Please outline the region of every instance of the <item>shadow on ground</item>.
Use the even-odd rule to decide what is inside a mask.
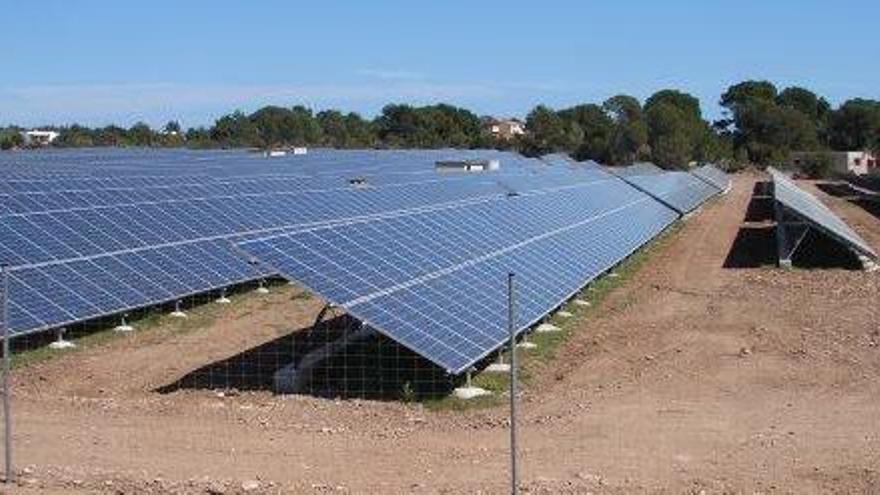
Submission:
[[[854,204],[860,207],[880,220],[880,197],[872,197],[852,189],[845,183],[839,183],[829,182],[827,183],[817,183],[816,186],[825,193],[835,197],[845,199]],[[875,187],[878,185],[870,182],[867,184]]]
[[[768,196],[769,182],[757,182],[754,187],[751,198],[741,227],[723,264],[723,268],[734,269],[759,268],[776,266],[778,262],[775,225],[750,225],[771,222],[774,218],[772,195]],[[858,259],[848,248],[819,231],[811,229],[801,243],[792,261],[794,267],[807,269],[826,268],[860,269],[861,265]],[[829,183],[817,185],[828,194],[838,195],[844,193],[851,194],[851,189],[844,184]]]
[[[385,400],[419,400],[443,397],[450,393],[455,384],[442,369],[386,337],[377,334],[353,344],[323,360],[309,372],[302,394],[325,398]],[[174,382],[157,388],[156,392],[166,394],[184,390],[225,390],[274,392],[273,379],[274,373],[292,362],[299,363],[311,352],[337,339],[356,325],[355,319],[343,314],[314,327],[305,327],[225,359],[205,365],[184,375]]]
[[[757,227],[745,226],[740,229],[724,262],[724,268],[738,269],[743,268],[756,268],[777,265],[777,259],[774,226],[761,226]]]

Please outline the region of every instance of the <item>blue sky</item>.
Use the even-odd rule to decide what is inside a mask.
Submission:
[[[250,111],[266,104],[304,104],[316,109],[336,107],[373,116],[388,102],[430,103],[441,101],[466,106],[481,114],[523,115],[538,102],[558,107],[584,102],[599,102],[619,92],[643,98],[664,87],[679,88],[700,97],[706,118],[719,117],[718,97],[728,85],[749,78],[769,79],[781,86],[796,84],[812,88],[835,104],[853,96],[880,98],[880,42],[875,27],[880,15],[880,2],[874,1],[618,1],[382,1],[340,2],[249,1],[42,1],[4,0],[0,22],[0,46],[4,46],[0,75],[0,123],[31,125],[78,122],[95,125],[113,122],[128,125],[140,119],[155,125],[177,118],[186,126],[209,124],[218,116],[236,109]]]

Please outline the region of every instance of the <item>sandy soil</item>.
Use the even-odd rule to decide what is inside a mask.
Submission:
[[[522,400],[521,459],[523,487],[534,493],[880,493],[880,274],[835,268],[783,271],[773,268],[773,238],[759,207],[749,207],[756,176],[739,176],[731,193],[702,208],[634,278],[613,292],[562,349],[553,365],[537,371]],[[16,492],[333,493],[503,493],[507,488],[507,432],[504,408],[464,412],[433,412],[412,404],[277,396],[258,390],[230,395],[208,390],[155,391],[192,371],[275,339],[287,329],[308,326],[321,304],[316,299],[292,299],[287,291],[231,305],[212,325],[186,333],[150,331],[18,370],[15,377],[16,455],[22,481]],[[853,203],[818,193],[875,246],[880,248],[880,219]]]

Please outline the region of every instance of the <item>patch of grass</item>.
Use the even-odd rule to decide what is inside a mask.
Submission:
[[[524,387],[528,387],[538,369],[553,361],[562,345],[576,332],[585,328],[585,322],[599,311],[601,304],[613,290],[628,282],[657,252],[662,250],[682,228],[683,222],[676,222],[653,240],[624,260],[610,271],[617,276],[606,275],[595,280],[571,299],[582,299],[590,302],[590,306],[580,306],[570,302],[560,308],[572,313],[572,317],[564,318],[555,313],[548,321],[562,330],[545,333],[531,332],[527,339],[538,346],[533,349],[517,349],[519,383]],[[503,398],[509,390],[509,376],[504,373],[490,373],[484,371],[472,377],[473,385],[489,390],[494,395],[467,400],[461,400],[451,395],[440,399],[434,399],[425,403],[426,409],[438,411],[446,410],[466,411],[498,406],[504,402]],[[504,362],[510,362],[509,351],[504,351]],[[632,305],[635,301],[628,299],[624,305]]]

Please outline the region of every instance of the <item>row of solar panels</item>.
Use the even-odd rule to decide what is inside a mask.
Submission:
[[[794,214],[802,221],[852,249],[857,255],[876,260],[877,254],[866,241],[816,197],[798,186],[785,174],[771,167],[767,171],[772,175],[774,200],[785,209],[787,213]],[[784,219],[780,219],[779,229],[785,228]],[[778,231],[776,235],[785,235]]]
[[[594,197],[582,199],[603,208],[604,196],[594,194],[595,187],[620,187],[624,184],[600,167],[567,162],[563,168],[513,155],[510,161],[521,164],[499,173],[423,177],[424,181],[401,184],[387,178],[399,173],[397,167],[386,173],[378,173],[369,187],[349,186],[324,191],[301,189],[294,179],[258,177],[242,181],[258,187],[238,194],[187,196],[188,184],[169,185],[165,197],[146,202],[134,193],[127,203],[103,204],[99,201],[74,206],[51,201],[24,213],[0,214],[0,261],[13,266],[10,279],[10,326],[15,333],[27,333],[167,301],[277,273],[277,268],[250,265],[233,246],[233,241],[313,229],[332,224],[339,228],[437,211],[455,211],[465,215],[481,214],[490,204],[517,203],[516,197],[540,196],[549,202],[533,212],[533,222],[551,224],[549,213],[577,189]],[[390,246],[396,246],[412,234],[398,231],[386,239]],[[689,195],[686,187],[677,190],[667,185],[657,196]],[[529,243],[543,245],[550,241],[539,235]],[[69,193],[49,190],[40,194],[56,197]],[[339,169],[356,168],[357,163],[348,163]],[[278,189],[277,184],[288,184],[291,190]],[[342,183],[346,171],[333,178]],[[473,157],[472,151],[455,156]],[[432,171],[434,164],[421,164]],[[545,298],[535,308],[544,307]]]
[[[453,375],[462,373],[503,344],[507,338],[506,274],[516,273],[518,293],[516,332],[523,332],[571,296],[663,231],[667,226],[711,197],[730,188],[722,172],[710,166],[700,169],[703,178],[682,172],[651,171],[653,182],[641,172],[627,174],[627,180],[595,164],[574,164],[596,179],[576,186],[505,197],[470,205],[454,205],[447,208],[270,235],[238,243],[260,265],[300,283]],[[555,155],[546,161],[561,164]],[[644,187],[632,187],[635,179]]]

